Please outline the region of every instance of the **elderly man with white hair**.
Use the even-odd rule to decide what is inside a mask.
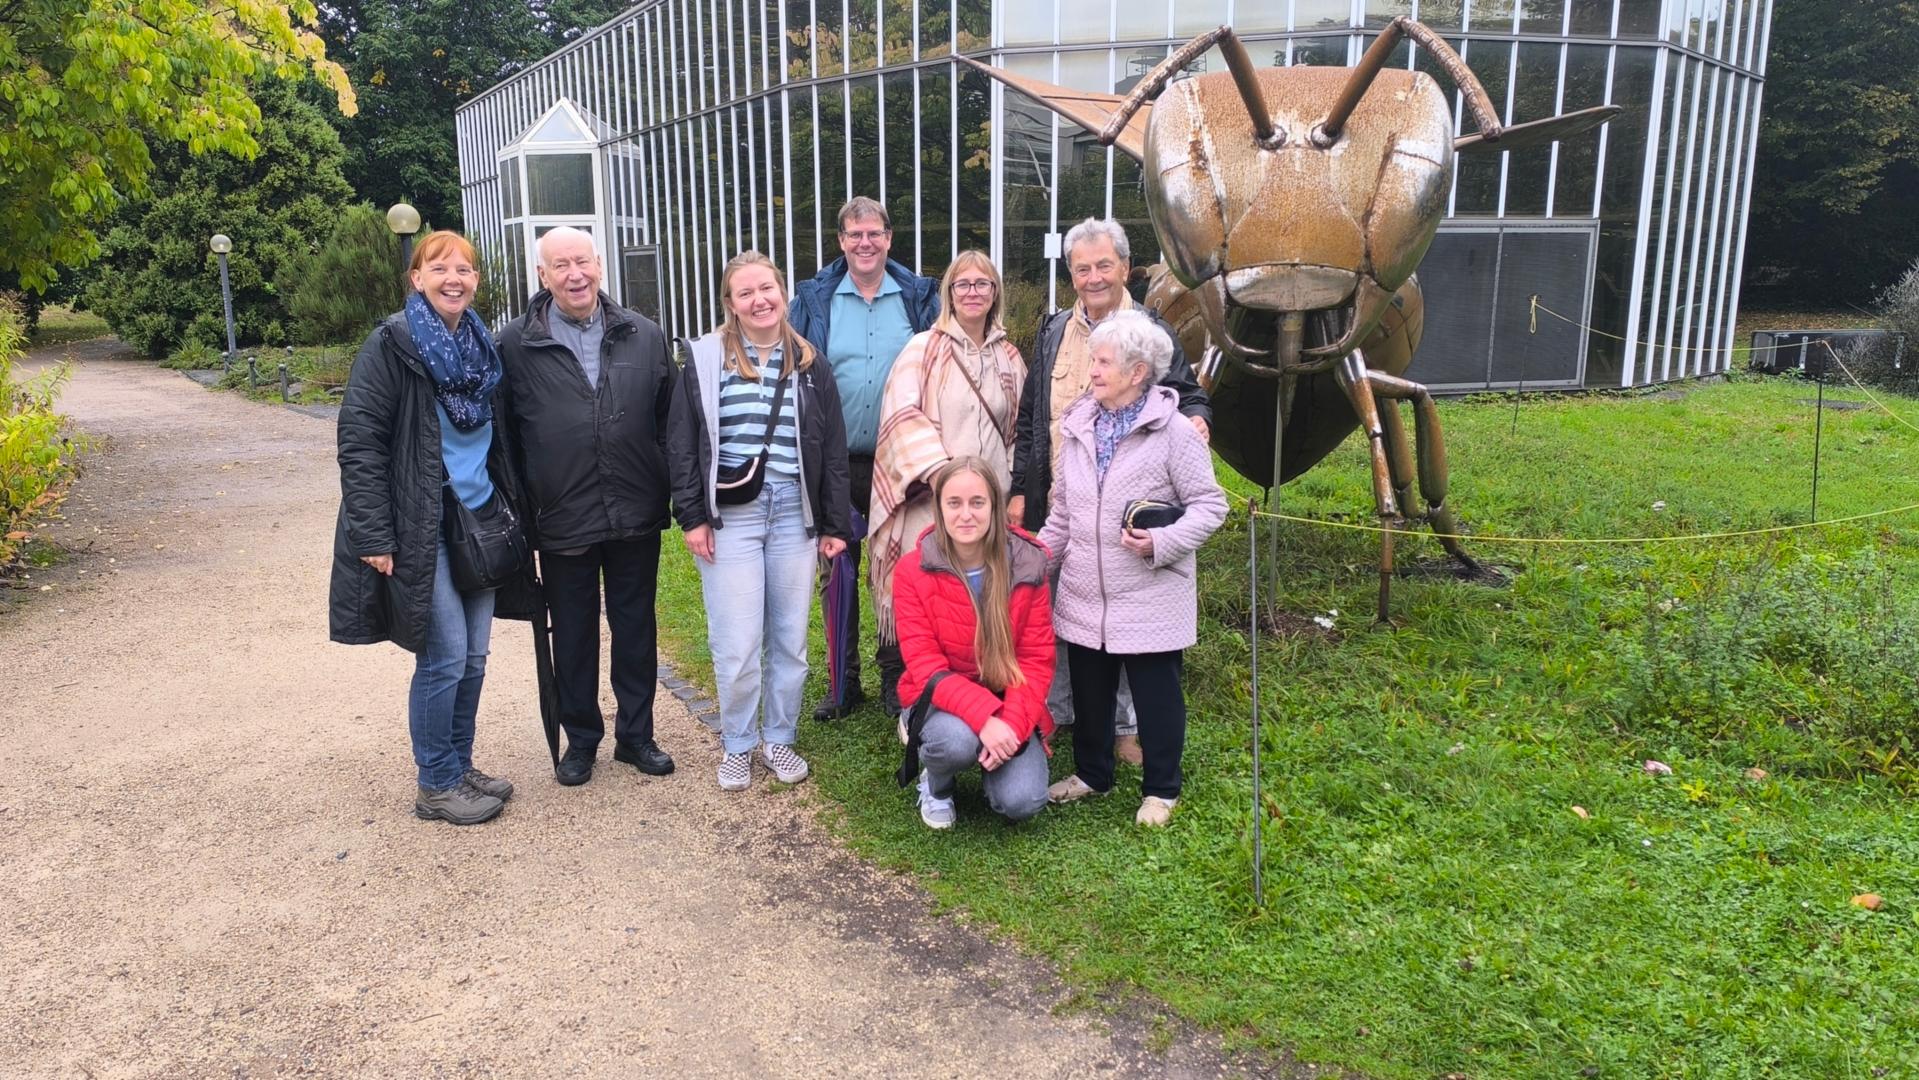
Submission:
[[[530,512],[527,527],[539,551],[543,592],[553,623],[552,645],[560,723],[567,734],[567,751],[556,767],[556,780],[569,787],[589,781],[605,727],[599,704],[601,582],[612,636],[610,677],[617,705],[614,758],[653,776],[673,772],[674,762],[654,741],[653,710],[657,671],[656,592],[661,533],[671,525],[665,430],[677,374],[663,330],[645,316],[621,307],[601,290],[602,264],[590,233],[565,227],[549,231],[538,240],[540,290],[499,336],[508,411],[517,438]]]
[[[1061,438],[1060,421],[1067,407],[1088,390],[1091,359],[1089,344],[1092,330],[1119,311],[1138,310],[1167,330],[1174,349],[1158,381],[1176,393],[1179,412],[1189,418],[1204,441],[1209,435],[1212,410],[1175,335],[1156,315],[1136,304],[1126,287],[1131,270],[1129,241],[1123,228],[1116,220],[1087,218],[1067,232],[1063,247],[1077,301],[1042,323],[1020,400],[1011,478],[1009,510],[1014,522],[1035,533],[1045,524]],[[1119,712],[1119,757],[1135,765],[1142,754],[1133,721],[1131,698],[1122,682]],[[1069,725],[1074,717],[1063,645],[1049,705],[1057,724]]]
[[[1048,517],[1039,537],[1059,571],[1053,606],[1056,633],[1067,644],[1073,703],[1075,773],[1049,787],[1048,797],[1057,804],[1107,792],[1114,786],[1114,716],[1121,675],[1128,679],[1137,709],[1143,761],[1142,802],[1135,821],[1146,826],[1166,825],[1181,793],[1186,714],[1181,682],[1183,650],[1197,642],[1196,551],[1224,521],[1228,506],[1214,475],[1206,440],[1192,420],[1178,412],[1178,395],[1163,384],[1174,355],[1173,335],[1141,312],[1119,312],[1089,334],[1089,392],[1070,405],[1061,419],[1062,439]],[[1152,521],[1132,514],[1141,502],[1158,505]]]

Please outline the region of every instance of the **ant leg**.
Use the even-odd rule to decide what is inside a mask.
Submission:
[[[1387,453],[1386,438],[1380,410],[1373,391],[1372,373],[1367,368],[1363,354],[1356,350],[1342,358],[1333,370],[1337,383],[1346,394],[1369,441],[1376,509],[1382,526],[1389,530],[1398,524],[1400,514]],[[1393,532],[1381,532],[1381,558],[1377,617],[1380,622],[1388,622],[1390,607],[1390,585],[1393,572]]]
[[[1414,420],[1417,449],[1417,472],[1421,496],[1428,506],[1426,520],[1430,523],[1448,554],[1469,570],[1476,570],[1479,564],[1465,552],[1459,543],[1457,521],[1446,502],[1449,473],[1443,433],[1435,400],[1423,384],[1383,373],[1368,371],[1368,379],[1378,396],[1393,402],[1408,400],[1414,404]]]

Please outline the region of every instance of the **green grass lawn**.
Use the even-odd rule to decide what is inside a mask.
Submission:
[[[28,347],[35,348],[67,344],[108,336],[110,330],[104,319],[91,312],[77,311],[65,306],[52,306],[42,310],[36,330]]]
[[[1053,959],[1095,1002],[1101,989],[1139,987],[1234,1041],[1388,1077],[1852,1077],[1919,1076],[1919,816],[1911,703],[1919,697],[1919,514],[1727,541],[1608,546],[1470,543],[1513,577],[1499,590],[1440,578],[1401,578],[1391,628],[1371,623],[1378,543],[1370,534],[1280,523],[1281,611],[1334,617],[1337,633],[1261,637],[1266,906],[1253,904],[1247,533],[1239,513],[1202,556],[1201,642],[1188,653],[1187,789],[1171,828],[1149,834],[1132,826],[1139,775],[1125,770],[1113,797],[1050,810],[1017,829],[990,820],[973,781],[961,782],[959,827],[931,834],[890,779],[900,753],[890,722],[873,710],[835,726],[803,725],[802,742],[836,828],[863,854],[916,875],[935,896]],[[1455,505],[1472,533],[1524,537],[1650,536],[1792,525],[1809,519],[1813,417],[1807,383],[1745,379],[1694,387],[1679,401],[1628,395],[1444,402]],[[1818,515],[1825,519],[1919,502],[1919,433],[1874,410],[1825,413]],[[1370,503],[1360,444],[1354,440],[1279,496],[1284,512],[1364,523]],[[698,580],[682,547],[671,543],[661,583],[664,645],[693,678],[710,681]],[[1424,537],[1399,544],[1401,565],[1440,554]],[[817,632],[811,706],[825,677]],[[1868,891],[1885,898],[1878,912],[1849,902]],[[1669,763],[1673,776],[1646,775],[1645,758]],[[1886,399],[1917,424],[1919,402]],[[1063,738],[1053,773],[1071,770]]]

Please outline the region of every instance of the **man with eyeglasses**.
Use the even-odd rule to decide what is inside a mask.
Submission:
[[[1117,312],[1138,307],[1125,286],[1131,271],[1129,239],[1116,220],[1087,218],[1067,232],[1063,246],[1077,301],[1042,323],[1019,406],[1008,515],[1036,536],[1045,523],[1060,444],[1059,420],[1068,405],[1087,392],[1090,384],[1091,351],[1088,343],[1093,329]],[[1154,312],[1141,308],[1174,342],[1168,373],[1160,383],[1177,392],[1180,410],[1203,436],[1209,438],[1212,415],[1209,398],[1198,384],[1175,331]],[[1142,760],[1128,691],[1122,682],[1116,755],[1136,766]],[[1073,722],[1067,665],[1062,654],[1048,704],[1057,724]]]
[[[930,328],[940,314],[937,283],[889,259],[892,231],[888,211],[878,200],[856,195],[838,214],[838,240],[843,255],[796,288],[790,318],[796,330],[827,358],[840,391],[846,428],[853,506],[863,515],[869,514],[874,456],[880,424],[881,397],[894,361],[911,337]],[[823,701],[814,712],[816,721],[846,717],[865,701],[859,678],[859,612],[856,600],[842,641],[845,699]],[[882,700],[889,714],[898,712],[897,683],[903,668],[896,645],[881,645],[875,658],[881,676]],[[846,552],[857,573],[863,548],[856,540]]]

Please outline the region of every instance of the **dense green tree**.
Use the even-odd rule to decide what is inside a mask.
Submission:
[[[8,0],[0,5],[0,237],[0,272],[12,273],[28,289],[44,289],[61,265],[83,265],[99,251],[96,227],[126,198],[146,191],[159,147],[176,146],[195,154],[217,150],[248,157],[258,151],[259,110],[248,94],[248,79],[270,73],[291,78],[312,70],[328,82],[343,114],[354,111],[353,93],[340,68],[326,59],[324,43],[307,29],[318,19],[312,0],[271,3],[248,0]]]
[[[339,58],[363,93],[359,114],[339,119],[339,128],[349,154],[345,173],[359,195],[382,207],[407,199],[427,218],[456,229],[462,222],[454,117],[458,105],[621,11],[629,0],[351,0],[327,6],[322,15],[322,32],[333,55]]]
[[[400,242],[386,224],[384,211],[367,204],[347,208],[318,252],[288,259],[276,280],[276,289],[292,319],[291,332],[297,342],[320,344],[358,341],[384,316],[399,309],[405,298]]]
[[[120,337],[151,355],[160,357],[188,340],[224,346],[224,328],[217,262],[207,245],[210,235],[223,232],[234,241],[229,260],[236,321],[242,343],[279,344],[288,336],[288,312],[273,282],[288,261],[319,249],[353,194],[341,171],[345,155],[338,136],[321,110],[301,97],[290,82],[269,78],[253,86],[253,99],[260,104],[259,154],[249,160],[223,154],[195,155],[173,146],[156,155],[152,197],[123,207],[105,239],[97,276],[85,295],[87,305],[102,315]]]
[[[1754,184],[1744,299],[1749,303],[1800,305],[1819,303],[1865,307],[1919,255],[1919,69],[1919,1],[1861,4],[1822,0],[1816,3],[1775,3],[1762,127]]]

